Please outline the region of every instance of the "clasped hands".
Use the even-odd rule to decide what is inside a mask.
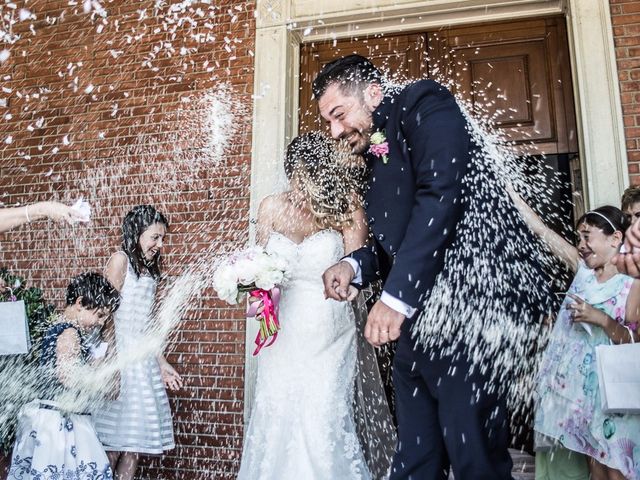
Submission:
[[[405,318],[404,315],[392,309],[378,299],[368,315],[364,335],[368,342],[374,346],[379,346],[399,338],[401,332],[400,328]],[[351,284],[355,275],[353,268],[348,262],[341,261],[326,270],[323,276],[325,298],[340,301],[350,301],[356,298],[359,290]]]

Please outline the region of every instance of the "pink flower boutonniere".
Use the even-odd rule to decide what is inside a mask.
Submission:
[[[371,135],[371,145],[368,152],[382,159],[383,164],[387,164],[388,160],[389,147],[384,132],[378,131]]]

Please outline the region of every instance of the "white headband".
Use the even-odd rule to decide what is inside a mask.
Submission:
[[[597,215],[606,220],[615,232],[615,231],[619,231],[621,229],[616,228],[609,218],[608,218],[603,214],[597,211],[589,211],[585,214],[587,215],[592,214]]]

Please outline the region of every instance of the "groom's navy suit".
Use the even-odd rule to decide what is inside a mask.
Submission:
[[[397,93],[386,97],[373,114],[374,131],[384,131],[389,147],[388,163],[370,153],[366,157],[370,168],[369,189],[366,194],[365,207],[373,237],[371,245],[353,253],[352,258],[359,262],[364,284],[382,277],[384,292],[419,311],[404,321],[394,360],[394,381],[399,432],[399,444],[393,464],[391,479],[435,480],[448,478],[445,472],[451,464],[457,480],[510,479],[512,463],[508,451],[508,429],[504,402],[494,394],[488,394],[483,389],[488,379],[477,373],[469,374],[470,366],[464,355],[447,356],[415,346],[410,334],[410,327],[420,313],[419,308],[443,267],[445,252],[452,242],[457,223],[464,213],[462,176],[467,172],[474,146],[467,131],[467,124],[454,98],[448,90],[436,82],[424,80],[410,85]]]

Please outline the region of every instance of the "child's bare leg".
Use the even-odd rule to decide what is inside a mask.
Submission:
[[[109,461],[112,472],[115,474],[116,468],[120,454],[122,452],[112,451],[107,451],[106,453]]]
[[[605,467],[607,468],[608,478],[608,480],[626,480],[626,477],[618,470],[609,467]]]
[[[133,480],[137,466],[139,458],[139,454],[134,452],[122,452],[119,459],[115,473],[115,480]]]
[[[609,470],[606,466],[602,464],[592,457],[590,457],[588,462],[589,466],[590,476],[590,480],[608,480],[608,470]]]

